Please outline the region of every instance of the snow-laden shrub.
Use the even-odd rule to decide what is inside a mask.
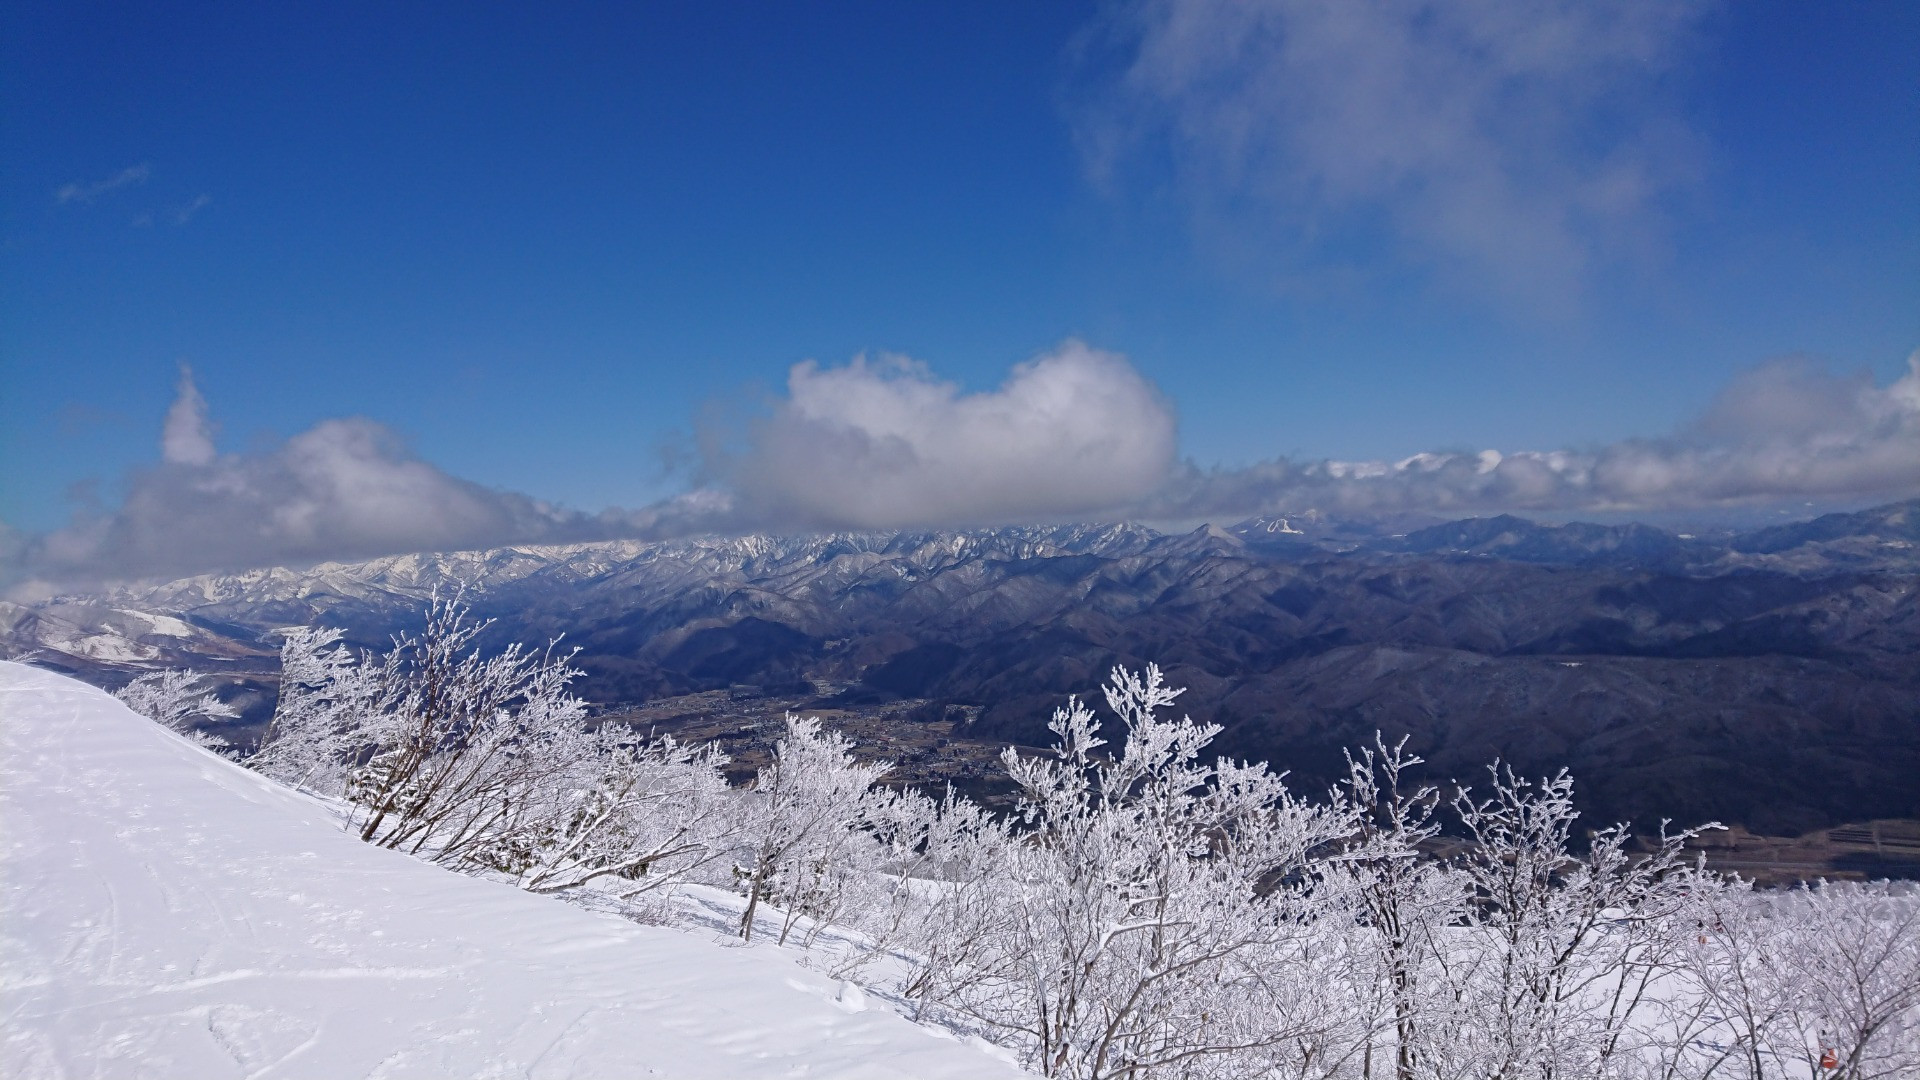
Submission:
[[[535,892],[562,892],[601,879],[614,880],[620,893],[629,897],[677,882],[723,855],[730,830],[722,814],[727,787],[720,770],[728,759],[712,747],[686,747],[671,739],[637,740],[624,731],[605,730],[590,734],[557,734],[543,751],[572,762],[573,767],[524,793],[517,818],[494,845],[476,850],[472,862],[512,875],[522,887]]]
[[[278,699],[270,723],[247,765],[291,786],[336,796],[344,789],[348,772],[368,745],[373,717],[390,707],[383,697],[391,682],[371,658],[340,645],[340,629],[294,628],[285,633],[280,652],[281,674]]]
[[[1295,799],[1265,766],[1203,760],[1202,752],[1219,728],[1159,716],[1177,695],[1151,666],[1143,676],[1117,670],[1105,696],[1124,728],[1118,755],[1103,754],[1098,721],[1076,698],[1052,718],[1057,744],[1048,757],[1027,758],[1009,751],[1003,760],[1023,794],[1013,836],[969,825],[960,834],[970,846],[985,841],[999,872],[971,866],[951,890],[940,890],[918,951],[947,970],[917,973],[911,989],[935,1005],[984,1025],[1021,1050],[1043,1075],[1070,1077],[1185,1075],[1281,1068],[1323,1042],[1343,1019],[1312,1004],[1307,987],[1343,965],[1342,951],[1318,923],[1311,853],[1352,831],[1346,814]],[[940,938],[956,931],[966,950]]]
[[[474,643],[490,623],[473,619],[463,603],[435,597],[420,635],[396,638],[385,655],[351,652],[334,629],[295,630],[283,641],[281,695],[269,730],[249,764],[289,783],[341,798],[352,808],[351,825],[364,840],[458,867],[504,873],[532,891],[558,892],[605,878],[631,894],[676,881],[723,852],[724,756],[713,750],[641,738],[613,725],[591,730],[585,703],[568,690],[579,673],[554,645],[537,652],[515,645],[487,656]]]
[[[1797,1075],[1872,1080],[1920,1076],[1920,897],[1910,883],[1828,883],[1785,890],[1752,890],[1730,881],[1700,891],[1677,940],[1688,996],[1702,1014],[1722,1018],[1712,1034],[1689,1048],[1688,1063],[1694,1075],[1708,1075],[1711,1069],[1742,1077]]]
[[[147,717],[211,750],[222,752],[229,748],[225,740],[201,731],[194,726],[194,720],[236,719],[239,714],[232,706],[219,700],[215,693],[203,689],[204,675],[188,670],[172,669],[145,673],[135,678],[113,696],[135,712]]]
[[[802,917],[815,927],[846,921],[872,888],[879,847],[871,834],[885,822],[897,797],[875,786],[891,763],[860,763],[853,758],[851,742],[842,734],[823,731],[819,719],[787,716],[785,736],[775,744],[772,762],[762,768],[734,808],[738,878],[748,900],[738,928],[742,938],[751,941],[760,904],[767,901],[785,910],[778,940],[784,945]]]

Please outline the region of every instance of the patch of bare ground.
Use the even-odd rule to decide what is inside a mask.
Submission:
[[[716,743],[731,757],[726,772],[731,783],[745,783],[770,758],[774,744],[782,737],[787,713],[820,718],[825,726],[854,740],[857,757],[896,763],[884,782],[895,786],[916,788],[936,795],[948,786],[980,803],[1010,807],[1013,788],[998,757],[1008,743],[1002,739],[973,737],[967,731],[979,708],[919,699],[905,699],[880,705],[820,705],[830,694],[794,696],[762,695],[754,688],[740,687],[671,697],[602,714],[601,722],[627,724],[639,732],[670,736],[683,742]]]
[[[1790,836],[1761,836],[1739,826],[1701,836],[1694,846],[1704,854],[1710,868],[1737,873],[1762,885],[1784,885],[1817,880],[1920,879],[1920,819],[1898,818],[1846,824]]]

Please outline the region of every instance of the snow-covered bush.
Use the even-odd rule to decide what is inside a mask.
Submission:
[[[361,839],[455,863],[472,860],[508,841],[532,810],[533,795],[545,785],[561,782],[578,763],[572,751],[587,708],[566,687],[578,673],[552,647],[537,653],[515,644],[490,657],[471,646],[490,622],[473,620],[462,604],[435,598],[420,636],[398,639],[381,664],[370,667],[376,710],[364,716],[357,736],[365,742],[364,758],[347,776],[346,797],[356,808]]]
[[[856,902],[873,889],[879,851],[871,832],[888,820],[897,796],[875,786],[892,764],[856,762],[850,741],[842,734],[823,731],[818,718],[786,717],[786,734],[774,747],[773,760],[760,770],[746,793],[735,804],[734,832],[739,842],[736,873],[746,894],[746,905],[738,928],[741,938],[751,941],[759,906],[766,901],[784,909],[779,941],[784,944],[802,917],[815,926],[849,920]]]
[[[369,730],[376,716],[389,706],[381,697],[393,681],[376,678],[378,668],[369,656],[357,655],[340,643],[341,630],[315,627],[290,629],[284,636],[281,649],[281,679],[274,713],[259,745],[246,764],[286,784],[332,795],[342,791],[348,771],[373,740]]]
[[[215,751],[227,749],[227,741],[200,731],[192,725],[196,719],[207,720],[232,719],[240,715],[232,706],[219,700],[214,692],[203,690],[204,675],[190,670],[169,669],[141,674],[116,693],[115,697],[131,709]]]
[[[284,641],[281,695],[271,726],[250,765],[290,783],[342,798],[353,808],[352,826],[364,840],[460,867],[504,872],[530,891],[557,892],[603,878],[622,879],[633,894],[673,881],[721,854],[723,817],[715,812],[725,788],[718,751],[638,738],[615,726],[589,732],[585,704],[567,689],[578,673],[553,646],[537,652],[515,645],[488,656],[473,645],[490,623],[474,620],[463,603],[435,597],[420,635],[397,638],[385,656],[351,652],[334,629],[296,629]]]
[[[1794,1075],[1869,1080],[1920,1075],[1920,897],[1912,885],[1835,883],[1781,891],[1753,890],[1734,880],[1701,887],[1689,912],[1691,924],[1679,943],[1690,996],[1704,1012],[1724,1019],[1686,1051],[1691,1074],[1755,1078]]]
[[[1458,1021],[1456,1000],[1446,991],[1450,928],[1463,923],[1469,913],[1464,879],[1441,861],[1428,857],[1422,848],[1441,833],[1435,815],[1442,795],[1433,785],[1411,785],[1407,774],[1424,760],[1405,751],[1405,740],[1390,747],[1376,735],[1375,746],[1348,755],[1348,777],[1332,798],[1346,812],[1354,827],[1324,868],[1322,895],[1331,909],[1351,911],[1356,928],[1355,967],[1372,993],[1356,996],[1357,1026],[1366,1032],[1361,1064],[1372,1067],[1375,1033],[1385,1034],[1378,1055],[1399,1080],[1410,1080],[1443,1055],[1436,1052]]]
[[[1043,1075],[1085,1078],[1207,1074],[1214,1066],[1259,1070],[1295,1042],[1316,1040],[1328,1019],[1301,999],[1289,967],[1315,932],[1307,867],[1310,851],[1351,831],[1342,814],[1296,800],[1264,766],[1202,761],[1201,752],[1219,729],[1157,715],[1177,697],[1151,666],[1143,676],[1117,670],[1105,696],[1126,734],[1118,756],[1104,756],[1094,714],[1076,699],[1052,718],[1058,742],[1050,758],[1003,758],[1022,795],[1019,842],[1004,846],[1004,870],[986,889],[976,944],[968,955],[943,958],[961,972],[920,979],[934,1002],[987,1026],[1021,1049]]]
[[[1686,906],[1697,876],[1685,859],[1685,844],[1710,826],[1670,833],[1663,824],[1651,852],[1633,852],[1634,838],[1627,826],[1615,825],[1587,832],[1583,851],[1575,851],[1573,783],[1565,772],[1534,784],[1495,766],[1487,798],[1463,788],[1452,801],[1468,844],[1455,865],[1466,885],[1472,908],[1463,946],[1473,962],[1452,964],[1446,987],[1461,1005],[1451,1048],[1491,1076],[1619,1076],[1619,1066],[1631,1069],[1659,1046],[1647,1024],[1652,1012],[1647,996],[1656,981],[1673,971],[1672,918]]]
[[[928,800],[917,845],[909,843],[912,855],[893,865],[890,903],[875,937],[900,947],[912,966],[900,989],[923,1008],[928,1003],[964,1000],[992,977],[984,961],[990,942],[1006,932],[1006,911],[1000,902],[1015,840],[1008,821],[949,791],[937,805]]]
[[[725,854],[728,832],[722,811],[727,788],[721,769],[728,759],[715,748],[684,746],[671,739],[639,740],[624,731],[609,729],[571,739],[557,733],[543,751],[573,764],[553,775],[551,782],[529,788],[514,824],[493,847],[480,850],[472,858],[480,864],[514,875],[519,884],[533,892],[560,892],[603,878],[619,879],[621,892],[629,897],[677,882]]]

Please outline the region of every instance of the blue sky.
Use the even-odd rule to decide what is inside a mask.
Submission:
[[[1904,3],[1541,6],[1544,33],[1477,6],[1345,5],[1347,25],[1312,4],[1178,3],[493,6],[9,4],[4,21],[0,337],[0,519],[31,535],[61,528],[76,509],[106,517],[153,463],[181,363],[191,365],[221,456],[264,455],[330,418],[366,417],[448,475],[587,512],[647,506],[691,489],[762,490],[768,443],[740,418],[797,410],[788,369],[810,358],[831,374],[860,353],[910,355],[925,369],[862,368],[888,387],[951,380],[953,396],[995,391],[1016,365],[1079,341],[1157,395],[1178,429],[1163,449],[1188,474],[1284,462],[1396,461],[1419,452],[1589,451],[1689,432],[1760,365],[1797,355],[1813,362],[1768,384],[1844,394],[1898,387],[1920,330],[1920,7]],[[801,524],[887,524],[787,493]],[[1898,467],[1840,485],[1835,496],[1902,494]],[[700,452],[716,416],[734,418],[732,455]],[[1044,511],[1044,500],[955,511],[957,521]],[[808,414],[831,439],[870,420]],[[1699,499],[1762,499],[1752,485]]]

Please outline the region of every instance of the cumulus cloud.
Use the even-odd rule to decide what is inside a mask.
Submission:
[[[1149,148],[1162,148],[1179,185],[1200,210],[1238,233],[1257,221],[1254,236],[1298,249],[1387,237],[1402,256],[1536,306],[1572,295],[1596,257],[1647,227],[1659,198],[1690,176],[1694,140],[1661,101],[1662,76],[1674,68],[1705,6],[1700,0],[1564,0],[1519,4],[1480,0],[1139,0],[1123,5],[1095,39],[1115,47],[1119,60],[1075,113],[1077,137],[1095,176],[1110,182]]]
[[[1179,478],[1137,508],[1143,516],[1170,518],[1232,518],[1313,510],[1348,516],[1413,512],[1464,514],[1504,510],[1541,512],[1695,510],[1807,499],[1897,499],[1920,495],[1920,357],[1915,352],[1904,375],[1883,387],[1867,375],[1837,375],[1802,359],[1762,365],[1734,380],[1699,419],[1667,439],[1624,441],[1590,451],[1423,453],[1399,461],[1273,460],[1247,468],[1204,470],[1189,464]]]
[[[329,419],[263,453],[217,454],[205,400],[183,366],[176,398],[166,417],[159,464],[133,473],[124,502],[112,513],[84,515],[65,529],[11,543],[12,576],[70,583],[369,557],[402,552],[483,548],[518,543],[547,543],[689,531],[717,509],[709,501],[677,499],[640,512],[590,515],[564,510],[524,495],[495,490],[450,475],[411,454],[393,433],[369,419]]]
[[[55,201],[61,204],[76,203],[89,203],[115,190],[144,183],[150,177],[151,171],[149,164],[143,163],[122,170],[113,176],[94,182],[71,182],[62,186],[55,193]]]
[[[750,431],[745,453],[709,457],[708,468],[738,495],[741,520],[795,527],[868,528],[1000,523],[1124,509],[1158,488],[1174,461],[1176,425],[1169,403],[1125,359],[1072,340],[1019,366],[992,392],[966,393],[905,358],[857,359],[843,367],[825,368],[807,361],[789,373],[786,398]]]
[[[165,418],[162,436],[162,460],[168,464],[202,466],[210,464],[216,456],[212,426],[207,413],[207,406],[194,381],[190,367],[182,363],[175,399]]]

